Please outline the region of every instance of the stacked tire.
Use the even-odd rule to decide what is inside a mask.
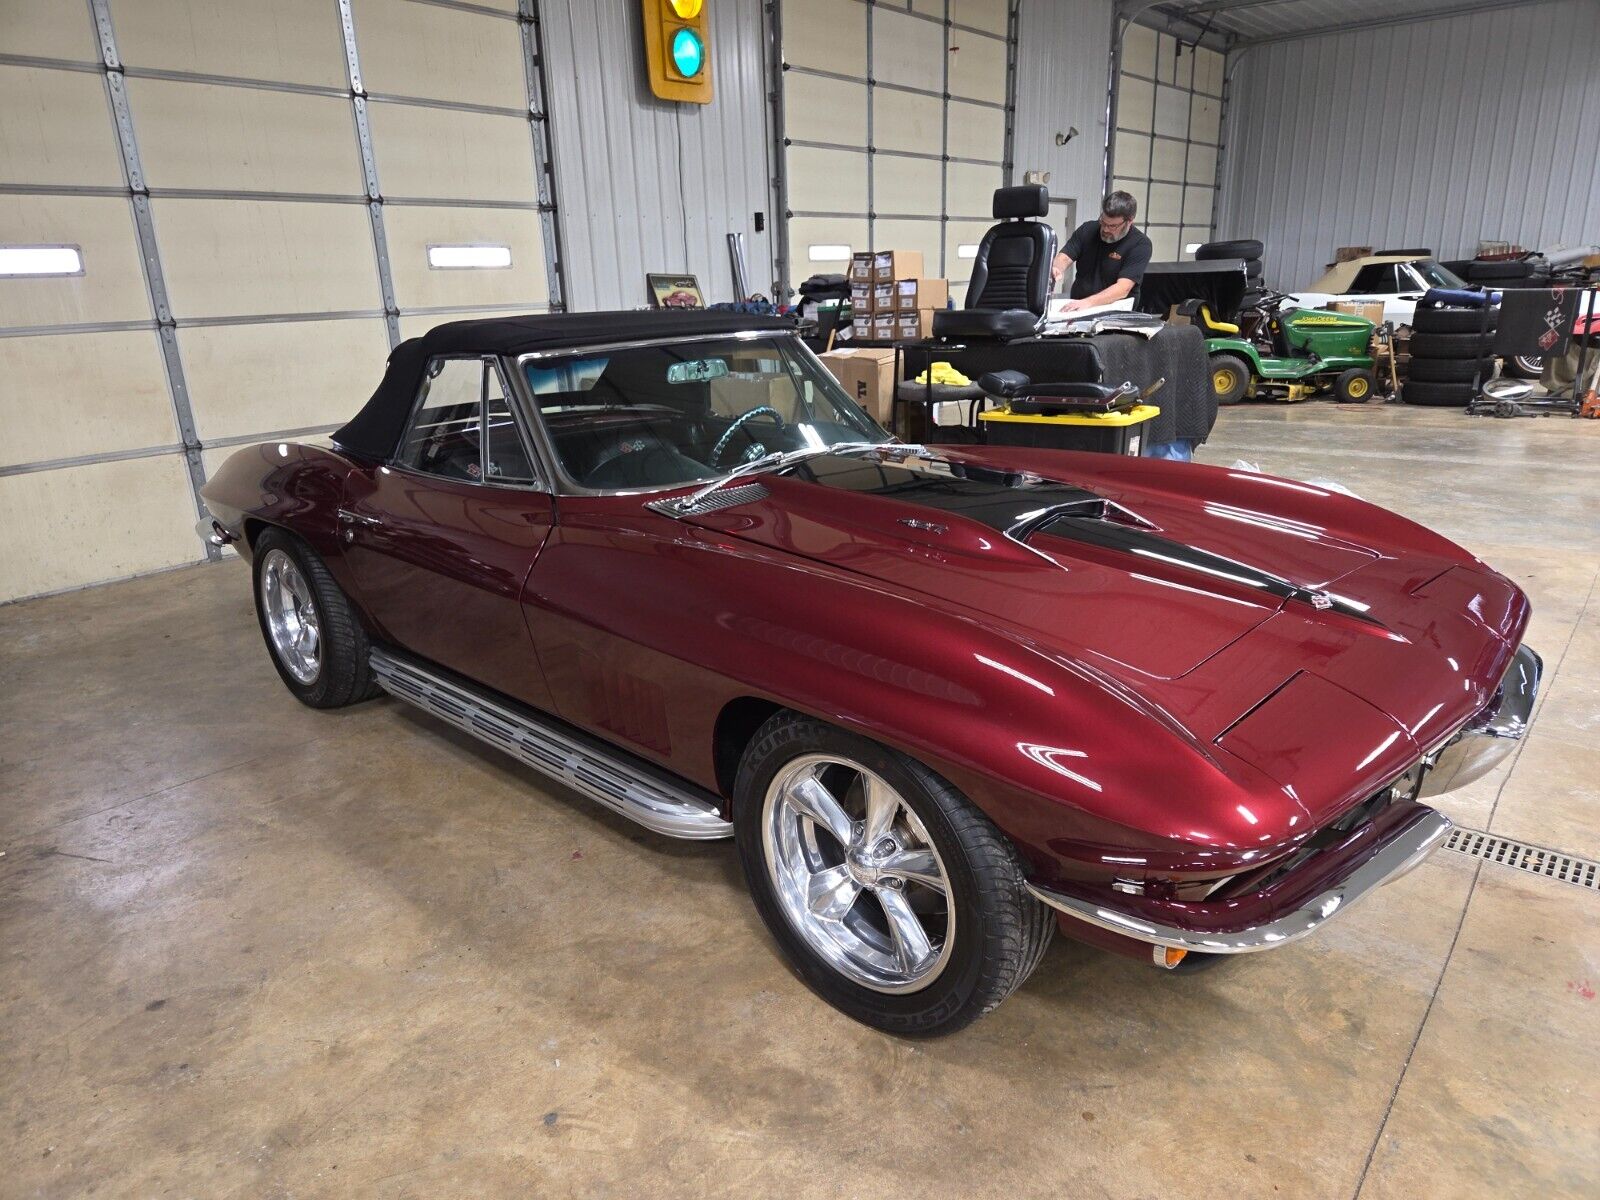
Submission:
[[[1491,307],[1486,316],[1481,308],[1419,308],[1413,314],[1409,372],[1402,388],[1402,399],[1408,404],[1442,407],[1464,407],[1475,397],[1474,379],[1480,384],[1494,376],[1495,362],[1492,351],[1499,310]]]
[[[1201,244],[1195,252],[1195,261],[1209,261],[1238,259],[1245,261],[1248,289],[1260,290],[1263,272],[1264,243],[1255,239],[1237,239]]]

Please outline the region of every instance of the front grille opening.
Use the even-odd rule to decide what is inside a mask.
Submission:
[[[1447,838],[1443,848],[1475,858],[1595,891],[1600,891],[1600,863],[1519,841],[1468,828],[1456,827]]]

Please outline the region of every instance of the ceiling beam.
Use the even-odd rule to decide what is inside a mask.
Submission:
[[[1241,40],[1235,43],[1235,49],[1240,49],[1366,30],[1392,27],[1447,18],[1472,15],[1557,2],[1557,0],[1483,0],[1483,2],[1375,18],[1365,20],[1279,33]]]
[[[1205,0],[1205,2],[1191,6],[1184,6],[1183,11],[1186,16],[1206,15],[1233,10],[1253,8],[1285,3],[1294,3],[1298,0]]]

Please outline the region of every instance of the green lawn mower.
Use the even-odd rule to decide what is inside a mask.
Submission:
[[[1339,402],[1365,403],[1375,392],[1377,383],[1369,348],[1375,324],[1359,316],[1326,310],[1292,307],[1283,311],[1284,294],[1258,290],[1245,297],[1246,275],[1244,262],[1207,261],[1152,264],[1141,286],[1140,307],[1149,312],[1155,303],[1163,314],[1174,307],[1205,333],[1213,391],[1221,405],[1259,396],[1294,402],[1328,388]]]

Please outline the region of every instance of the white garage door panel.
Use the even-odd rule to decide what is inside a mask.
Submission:
[[[873,74],[875,79],[942,92],[943,26],[917,17],[895,12],[881,5],[876,7],[873,19]],[[786,11],[792,11],[795,6],[790,5]]]
[[[1145,134],[1119,130],[1115,137],[1113,145],[1114,163],[1122,169],[1129,171],[1138,171],[1141,175],[1145,173],[1149,164],[1151,138]]]
[[[867,7],[858,0],[806,0],[800,4],[784,4],[782,13],[783,59],[790,64],[864,78],[866,73],[865,38]]]
[[[1221,97],[1224,69],[1224,59],[1222,55],[1212,50],[1201,48],[1195,52],[1194,84],[1196,89],[1209,95]]]
[[[1186,137],[1189,124],[1189,93],[1162,85],[1156,87],[1155,133],[1176,137]]]
[[[865,85],[800,73],[790,73],[785,80],[785,116],[794,137],[866,147],[866,103],[867,89]],[[881,106],[890,93],[880,92],[876,100],[880,106],[874,118],[881,122]],[[883,127],[880,122],[878,144],[887,145],[881,134]]]
[[[826,218],[795,218],[789,222],[790,251],[795,259],[790,271],[794,278],[801,279],[814,273],[843,274],[848,270],[848,251],[868,249],[868,227],[865,219]],[[816,257],[812,255],[812,247],[827,248]],[[833,248],[846,247],[846,254],[837,255]]]
[[[193,532],[195,511],[184,461],[178,454],[0,477],[0,511],[8,515],[0,524],[0,601],[173,566],[201,558],[200,544]]]
[[[1143,179],[1118,177],[1113,179],[1113,190],[1120,190],[1129,193],[1135,200],[1139,210],[1138,223],[1142,225],[1147,218],[1148,181]]]
[[[365,86],[368,91],[526,110],[528,98],[520,44],[514,25],[500,18],[403,0],[355,0],[354,13]]]
[[[954,95],[1004,104],[1006,93],[1006,55],[1004,42],[956,30],[951,32],[950,77],[950,91]]]
[[[537,183],[534,172],[528,121],[519,118],[388,103],[373,103],[369,113],[384,195],[389,196],[530,202],[537,199]]]
[[[875,89],[873,100],[873,132],[875,145],[880,148],[908,150],[935,154],[939,153],[944,121],[944,102],[938,98],[883,88]]]
[[[1179,224],[1181,220],[1182,198],[1182,188],[1178,185],[1155,182],[1151,182],[1149,201],[1145,213],[1145,220],[1150,224]]]
[[[120,55],[128,66],[342,87],[347,80],[337,5],[333,0],[193,0],[113,0],[113,17]],[[71,0],[64,0],[63,7],[73,7]]]
[[[304,428],[340,422],[352,416],[372,391],[381,375],[389,349],[384,323],[379,319],[349,319],[314,322],[288,322],[253,325],[188,327],[178,333],[197,431],[202,441],[212,441],[260,432]]]
[[[135,237],[131,208],[128,200],[111,197],[0,195],[0,240],[22,245],[63,244],[80,246],[85,270],[82,276],[0,279],[0,327],[32,327],[63,324],[147,320],[152,318]]]
[[[151,203],[172,307],[178,318],[360,310],[381,307],[375,257],[365,208],[357,204],[158,198]]]
[[[1191,148],[1188,164],[1187,183],[1211,186],[1215,185],[1217,151],[1214,147],[1197,145]]]
[[[1155,31],[1141,25],[1131,25],[1126,28],[1122,48],[1121,65],[1124,72],[1154,79],[1156,72],[1156,55],[1157,35]]]
[[[1146,81],[1123,77],[1119,85],[1116,119],[1119,129],[1137,130],[1147,132],[1152,129],[1154,121],[1154,85]]]
[[[1004,140],[1005,122],[1003,110],[952,100],[949,105],[949,153],[955,157],[978,158],[1001,162],[1004,157]]]
[[[0,465],[21,464],[177,443],[179,439],[155,330],[9,338],[0,341],[0,360],[5,361],[0,387]]]
[[[950,17],[956,24],[989,31],[1003,36],[1007,29],[1007,0],[951,0]]]
[[[877,213],[923,215],[938,216],[941,210],[941,162],[931,160],[879,155],[875,163],[874,206]],[[903,248],[897,243],[885,240],[884,223],[881,219],[877,227],[876,241],[879,249]],[[937,251],[938,239],[936,229],[928,238]],[[931,261],[937,267],[937,257]]]
[[[900,221],[880,218],[876,223],[875,239],[879,250],[896,250],[915,251],[922,254],[924,261],[924,275],[937,277],[940,246],[940,224],[936,221]]]
[[[860,153],[795,146],[788,150],[788,202],[791,209],[799,211],[864,213],[867,208],[867,155]]]
[[[0,51],[12,54],[80,61],[98,61],[99,55],[87,6],[56,0],[5,0],[0,5]]]
[[[1209,227],[1213,217],[1212,209],[1214,193],[1210,188],[1189,186],[1185,190],[1183,220],[1185,224]]]
[[[1002,168],[956,163],[949,163],[948,167],[947,210],[951,215],[967,218],[982,218],[993,211],[993,192],[1003,184]]]
[[[476,320],[525,315],[530,311],[525,307],[493,310],[479,310],[425,314],[402,317],[399,322],[402,339],[421,336],[436,326],[458,320]],[[375,388],[383,370],[384,358],[380,357],[371,366],[377,371],[371,377],[367,392]],[[386,345],[383,354],[387,355]]]
[[[140,78],[127,81],[146,180],[151,187],[355,195],[364,195],[358,145],[349,101],[338,98]]]
[[[402,308],[469,307],[490,304],[521,306],[547,302],[548,291],[539,214],[529,211],[388,205],[385,211],[388,243],[398,302]],[[432,269],[427,265],[426,248],[429,244],[471,244],[475,243],[503,244],[511,247],[512,267],[504,269]]]
[[[1158,136],[1154,138],[1151,165],[1151,176],[1152,180],[1181,181],[1185,179],[1187,143]]]
[[[1171,228],[1148,228],[1146,231],[1152,242],[1152,261],[1161,262],[1178,261],[1181,248],[1178,230]]]
[[[1220,101],[1207,97],[1196,97],[1191,114],[1189,135],[1192,139],[1217,145],[1220,135]]]
[[[85,73],[0,65],[0,182],[39,185],[122,186],[124,181],[103,76]],[[0,39],[0,51],[7,48]]]

